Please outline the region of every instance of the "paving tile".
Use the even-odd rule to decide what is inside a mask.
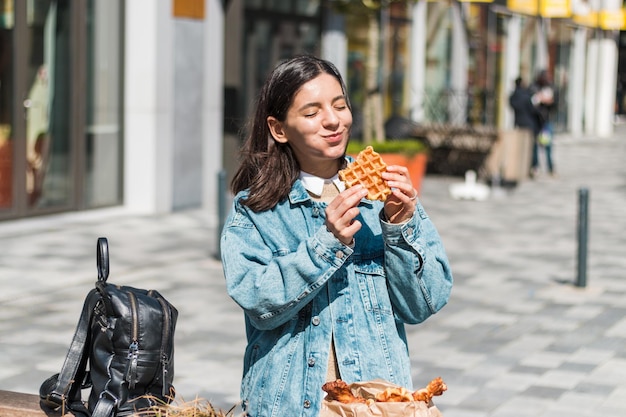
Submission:
[[[550,387],[538,385],[534,385],[527,388],[522,394],[528,397],[532,397],[536,398],[556,400],[560,398],[567,389],[561,388]]]

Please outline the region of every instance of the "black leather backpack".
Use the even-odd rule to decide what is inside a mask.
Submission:
[[[40,389],[41,406],[54,409],[62,408],[64,412],[71,412],[78,416],[104,417],[127,416],[155,405],[171,403],[175,395],[172,383],[174,375],[174,333],[178,312],[167,300],[156,291],[139,289],[126,286],[117,286],[106,282],[109,272],[108,239],[100,237],[97,243],[97,256],[98,278],[94,288],[87,295],[75,334],[61,371],[43,382]],[[81,389],[90,389],[90,394],[86,404],[81,397]]]

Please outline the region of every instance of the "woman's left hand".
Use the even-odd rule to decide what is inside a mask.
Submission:
[[[390,165],[385,172],[382,173],[382,178],[387,181],[388,186],[392,189],[392,194],[390,194],[384,204],[384,213],[389,222],[394,223],[401,223],[407,221],[413,216],[417,202],[417,192],[414,188],[411,181],[408,169],[404,166],[394,165]]]

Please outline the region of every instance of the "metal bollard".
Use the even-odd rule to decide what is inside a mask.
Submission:
[[[588,235],[588,215],[589,193],[588,188],[579,188],[579,202],[578,225],[577,233],[578,241],[578,271],[576,283],[576,287],[585,287],[587,280],[587,257]]]
[[[221,253],[221,233],[224,226],[227,214],[228,207],[227,206],[227,200],[226,196],[227,192],[227,186],[226,182],[227,176],[225,169],[218,172],[218,217],[217,240],[217,252],[216,257],[220,259]]]

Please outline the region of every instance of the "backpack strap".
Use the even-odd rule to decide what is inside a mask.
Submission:
[[[119,400],[115,397],[107,390],[104,390],[101,394],[92,412],[91,417],[114,417],[115,411],[117,407]]]
[[[86,410],[81,400],[80,391],[86,375],[86,366],[89,355],[89,338],[92,313],[100,296],[96,290],[92,289],[86,297],[78,324],[71,344],[60,373],[52,376],[41,385],[39,394],[41,404],[46,407],[54,409],[64,406],[73,411],[84,413]]]
[[[109,259],[108,242],[107,238],[103,237],[99,237],[97,241],[97,263],[98,281],[105,283],[109,275]]]

